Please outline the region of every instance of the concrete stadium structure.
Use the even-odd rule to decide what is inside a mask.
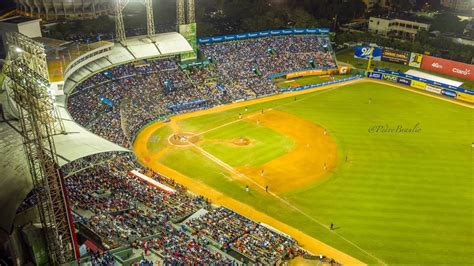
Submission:
[[[47,20],[60,19],[79,19],[94,18],[103,15],[111,14],[113,11],[113,1],[107,0],[37,0],[33,1],[27,0],[15,0],[19,12],[25,15],[39,17]]]
[[[55,96],[55,104],[64,125],[66,133],[54,136],[59,162],[61,166],[78,159],[102,152],[127,151],[127,149],[93,134],[75,122],[66,109],[66,103],[67,95],[73,92],[74,88],[89,77],[106,69],[123,64],[146,59],[175,56],[192,52],[193,48],[181,34],[174,32],[157,34],[151,37],[139,36],[128,38],[125,44],[106,42],[98,42],[83,49],[77,44],[62,44],[62,42],[44,38],[35,39],[45,44],[52,87],[51,91]],[[5,216],[0,225],[0,238],[5,237],[10,233],[15,217],[15,212],[32,188],[27,161],[22,147],[22,137],[14,130],[20,126],[15,120],[17,116],[16,105],[9,95],[9,80],[7,77],[0,90],[0,112],[10,124],[0,123],[0,134],[2,141],[0,141],[0,165],[2,165],[3,185],[9,189],[3,192],[0,202],[0,208],[4,210]],[[62,57],[60,64],[54,58]],[[57,79],[58,75],[61,77],[59,81],[51,79]],[[73,51],[80,53],[71,55]]]

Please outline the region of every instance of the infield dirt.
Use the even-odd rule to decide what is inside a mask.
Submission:
[[[298,117],[276,110],[271,110],[259,115],[249,116],[242,118],[252,123],[258,123],[292,139],[295,144],[293,149],[288,153],[261,166],[251,168],[247,167],[236,168],[237,171],[255,180],[261,186],[269,185],[273,193],[281,193],[305,186],[322,178],[335,168],[337,160],[336,144],[330,135],[326,134],[324,128]],[[167,125],[176,133],[182,133],[176,122],[191,117],[214,113],[230,109],[293,96],[313,91],[326,90],[340,86],[339,84],[322,88],[259,99],[248,102],[221,106],[207,110],[184,114],[173,117],[169,123],[157,122],[143,129],[138,135],[134,144],[134,151],[143,164],[157,172],[170,177],[189,188],[191,192],[207,197],[214,203],[231,209],[256,221],[265,223],[295,238],[301,246],[314,254],[324,254],[344,264],[351,265],[362,265],[362,262],[321,242],[297,229],[279,221],[274,218],[256,210],[252,207],[227,196],[212,188],[200,181],[186,176],[160,162],[160,158],[166,155],[168,151],[177,148],[181,148],[170,143],[162,151],[153,153],[148,150],[147,143],[157,129]],[[262,169],[266,172],[262,177],[261,173]],[[235,180],[242,180],[237,176]],[[199,145],[199,141],[195,144]]]

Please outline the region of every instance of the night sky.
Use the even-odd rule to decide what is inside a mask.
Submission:
[[[13,0],[0,0],[0,12],[2,12],[6,10],[8,10],[16,6],[15,5],[15,4]]]

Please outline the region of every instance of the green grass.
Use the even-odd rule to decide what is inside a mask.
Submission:
[[[147,144],[147,149],[148,149],[153,152],[157,152],[167,145],[168,141],[168,137],[173,133],[172,129],[168,126],[164,126],[159,128],[154,132],[153,133],[149,140]]]
[[[268,128],[245,121],[240,121],[214,131],[209,132],[203,135],[204,142],[200,145],[208,152],[219,158],[226,163],[234,167],[240,167],[245,166],[250,167],[262,165],[289,152],[292,148],[294,143],[291,139],[276,132]],[[241,136],[250,140],[250,145],[240,147],[232,144],[232,141],[239,139]]]
[[[298,96],[300,101],[294,102],[292,97],[249,107],[249,112],[271,107],[306,119],[327,128],[336,141],[340,160],[333,174],[323,181],[280,195],[312,217],[325,224],[335,223],[337,233],[388,264],[435,264],[466,265],[474,263],[474,193],[472,144],[473,138],[473,113],[472,109],[393,87],[372,83],[361,83],[322,93],[318,92]],[[202,181],[228,196],[253,206],[257,209],[270,215],[365,262],[376,264],[376,260],[328,230],[263,193],[246,194],[243,188],[245,184],[230,180],[227,171],[189,148],[176,150],[162,160],[165,164],[191,177]],[[209,129],[229,121],[243,109],[238,109],[197,117],[182,121],[181,125],[191,129]],[[418,123],[422,130],[417,133],[370,133],[368,129],[375,125],[383,125],[411,127]],[[239,123],[221,129],[225,131],[239,130]],[[350,163],[343,161],[346,153],[349,157]],[[247,156],[251,156],[252,151],[246,151]],[[368,104],[368,98],[372,98],[372,103]]]
[[[380,61],[372,61],[372,68],[384,68],[389,69],[395,71],[405,72],[412,69],[445,78],[462,82],[464,82],[461,87],[468,89],[474,90],[474,81],[455,77],[444,74],[426,70],[421,70],[421,69],[404,65],[395,63]],[[354,52],[353,48],[348,50],[337,54],[337,59],[338,61],[350,64],[357,68],[366,69],[368,64],[368,60],[354,58]]]

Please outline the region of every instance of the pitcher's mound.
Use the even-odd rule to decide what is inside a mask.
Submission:
[[[187,146],[198,141],[199,141],[199,137],[195,135],[192,133],[178,133],[171,135],[169,138],[169,142],[174,145],[179,146]]]
[[[250,140],[246,138],[238,138],[240,139],[236,139],[232,142],[234,145],[241,146],[246,146],[250,144]]]

